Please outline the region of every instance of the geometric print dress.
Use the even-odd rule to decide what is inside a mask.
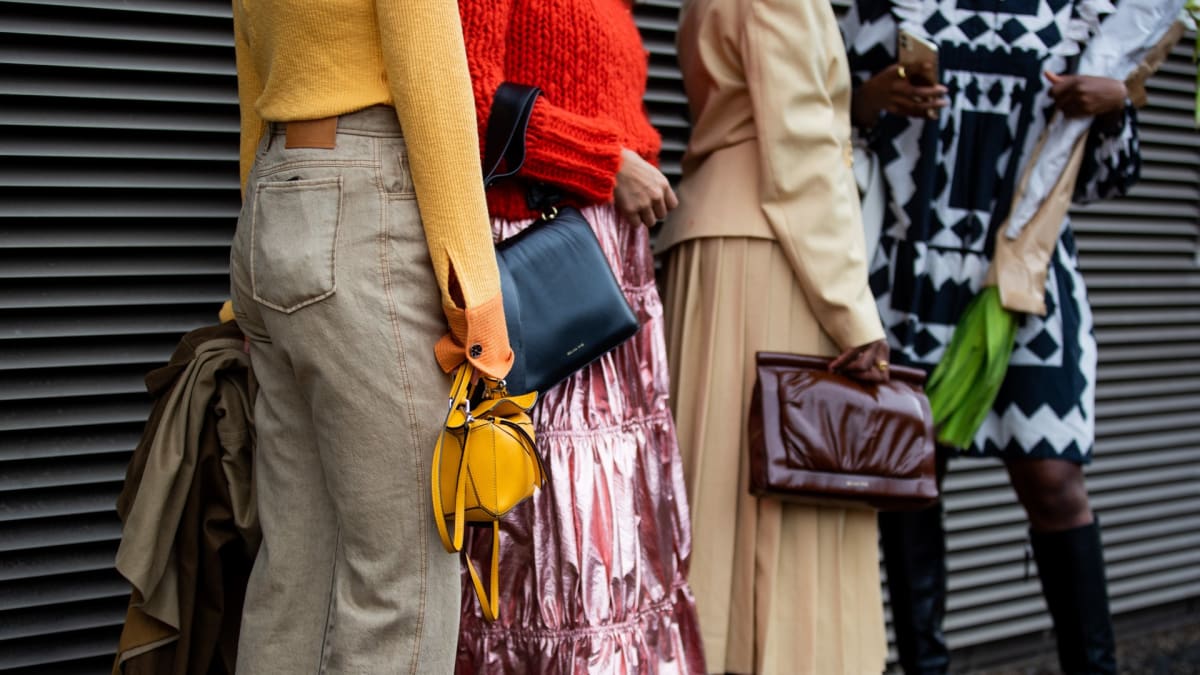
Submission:
[[[1007,215],[1023,165],[1054,110],[1044,72],[1071,73],[1082,47],[1115,8],[1106,0],[856,0],[842,24],[855,86],[894,63],[899,26],[938,45],[940,82],[948,88],[949,104],[934,121],[884,114],[867,138],[881,164],[888,194],[880,243],[870,267],[870,281],[896,362],[931,370],[939,361],[967,304],[980,292],[993,254],[995,232]],[[1093,446],[1097,350],[1092,317],[1069,222],[1064,222],[1046,281],[1046,317],[1021,314],[1010,366],[992,409],[964,455],[1006,457],[1058,458],[1077,463],[1089,463]],[[1122,194],[1136,179],[1140,168],[1134,110],[1128,105],[1119,123],[1105,129],[1093,122],[1075,196],[1077,202]]]

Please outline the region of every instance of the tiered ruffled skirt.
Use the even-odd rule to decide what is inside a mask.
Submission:
[[[501,618],[492,625],[483,620],[472,585],[465,575],[457,673],[523,673],[642,675],[704,672],[703,655],[692,597],[685,580],[691,546],[689,516],[676,434],[668,404],[668,377],[660,298],[657,292],[647,229],[624,221],[611,205],[584,209],[619,282],[642,324],[638,335],[543,395],[535,411],[537,443],[549,473],[549,485],[503,520],[501,536]],[[467,549],[477,565],[486,564],[491,555],[491,530],[476,532]],[[514,235],[529,223],[496,221],[493,228],[502,239]]]

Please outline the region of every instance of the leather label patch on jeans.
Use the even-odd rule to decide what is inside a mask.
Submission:
[[[308,148],[323,149],[332,149],[336,148],[337,117],[328,117],[322,119],[291,122],[286,122],[286,149]]]

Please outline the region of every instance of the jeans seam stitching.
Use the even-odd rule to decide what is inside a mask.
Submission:
[[[374,165],[374,178],[377,190],[381,194],[386,194],[387,192],[384,186],[384,181],[382,163],[381,143],[376,139],[372,139],[371,143],[373,151]],[[383,201],[384,208],[383,218],[387,218],[387,214],[386,210],[387,202]]]
[[[328,672],[328,664],[330,653],[330,637],[334,628],[335,620],[336,584],[338,553],[341,547],[341,529],[339,524],[335,530],[334,551],[333,560],[330,570],[329,597],[326,610],[325,625],[322,635],[322,639],[318,672],[322,675]]]
[[[390,217],[391,200],[384,195],[381,200],[381,223],[379,241],[381,274],[388,305],[388,318],[390,323],[397,352],[396,366],[399,372],[399,379],[408,405],[409,427],[412,431],[410,439],[414,448],[419,447],[420,439],[416,429],[420,428],[415,414],[410,376],[408,372],[392,288],[388,250],[388,237],[390,230]],[[420,662],[420,651],[424,627],[425,611],[427,600],[428,570],[428,545],[427,534],[419,537],[420,561],[419,571],[420,575],[418,611],[413,639],[412,659],[409,671],[412,675],[417,675]],[[413,456],[417,475],[421,472],[419,452],[414,452]]]

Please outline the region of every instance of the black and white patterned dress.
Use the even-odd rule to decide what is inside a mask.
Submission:
[[[842,24],[856,85],[895,62],[897,28],[902,27],[939,45],[940,80],[949,90],[950,105],[935,122],[885,114],[871,133],[871,145],[881,161],[889,194],[880,244],[871,266],[871,282],[896,362],[931,369],[939,361],[967,304],[980,290],[991,259],[995,232],[1006,217],[1021,170],[1053,109],[1044,72],[1070,72],[1081,49],[1114,6],[1103,0],[857,0]],[[1022,315],[1008,374],[994,405],[966,454],[1005,457],[1060,458],[1078,463],[1089,462],[1093,444],[1097,351],[1092,318],[1069,224],[1065,223],[1046,281],[1047,316]],[[1123,191],[1138,177],[1136,122],[1128,105],[1122,123],[1106,130],[1093,125],[1075,199],[1102,198]]]

